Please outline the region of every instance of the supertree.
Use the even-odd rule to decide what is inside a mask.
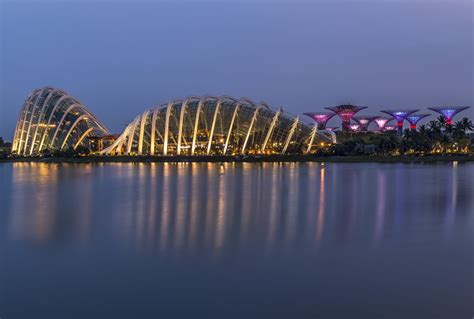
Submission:
[[[355,114],[362,110],[368,108],[365,106],[358,106],[352,105],[346,104],[348,105],[342,105],[331,107],[327,107],[325,108],[331,111],[332,111],[338,115],[342,122],[342,129],[346,131],[350,131],[351,130],[350,125],[351,120]]]
[[[410,123],[410,127],[412,130],[416,130],[417,126],[417,123],[422,119],[426,117],[430,116],[430,114],[411,114],[405,119]]]
[[[432,107],[427,109],[429,109],[436,112],[440,114],[445,118],[446,122],[446,124],[451,125],[453,117],[460,112],[469,108],[471,107],[467,106],[447,106],[445,107]]]
[[[334,126],[330,127],[326,127],[325,130],[328,131],[335,131],[340,127]]]
[[[315,112],[313,113],[304,113],[304,115],[306,115],[313,119],[317,124],[317,128],[320,130],[325,130],[327,122],[335,115],[337,114],[333,112]]]
[[[416,109],[398,109],[396,110],[382,110],[381,112],[385,113],[391,116],[395,119],[397,127],[398,133],[400,136],[403,132],[403,121],[410,115],[420,110]]]
[[[384,117],[377,117],[374,121],[377,125],[379,129],[381,132],[385,130],[385,127],[388,122],[392,120],[392,119]]]
[[[359,131],[367,131],[370,124],[370,123],[378,118],[378,116],[354,116],[353,119],[355,121],[360,125],[359,129],[361,130]]]
[[[355,132],[359,131],[360,127],[360,125],[358,124],[350,124],[349,127],[351,131]]]
[[[397,130],[397,127],[399,126],[393,125],[386,125],[384,129],[386,131],[393,131]]]

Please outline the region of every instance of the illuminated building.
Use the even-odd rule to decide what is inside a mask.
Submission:
[[[410,123],[410,127],[412,130],[416,130],[417,126],[417,123],[422,119],[426,117],[430,116],[430,114],[411,114],[405,119]]]
[[[117,154],[132,155],[222,155],[307,153],[322,141],[332,141],[325,136],[318,133],[316,128],[303,123],[298,117],[294,117],[280,110],[274,111],[267,104],[263,102],[257,104],[246,98],[236,99],[226,96],[206,96],[202,97],[190,97],[183,100],[175,100],[152,109],[146,110],[135,118],[125,129],[112,145],[102,151],[101,154],[113,155]]]
[[[469,106],[457,106],[459,107],[453,106],[448,106],[444,107],[435,107],[427,108],[438,113],[442,115],[445,119],[447,124],[451,125],[453,117],[460,112],[469,108]]]
[[[395,119],[397,128],[398,134],[401,135],[403,131],[403,121],[410,115],[420,110],[416,109],[399,109],[397,110],[382,110],[381,112],[385,113],[391,116]]]
[[[362,131],[367,131],[370,124],[370,123],[378,118],[378,116],[354,116],[353,119],[356,122],[360,125],[359,130]]]
[[[342,129],[347,131],[351,131],[350,124],[351,120],[355,114],[362,110],[368,108],[364,106],[358,106],[352,105],[346,104],[348,105],[342,105],[331,107],[326,107],[326,109],[330,110],[337,114],[341,120],[342,122]]]
[[[304,115],[306,115],[313,119],[317,124],[318,129],[321,130],[325,130],[327,122],[335,115],[337,114],[333,112],[318,112],[316,113],[304,113]]]
[[[88,147],[86,139],[88,137],[101,136],[109,134],[108,130],[104,126],[88,109],[77,100],[64,91],[50,87],[44,87],[33,91],[26,100],[20,112],[14,134],[12,149],[13,154],[28,156],[37,155],[46,150],[52,151],[57,150],[66,150],[70,148],[76,149],[80,145]]]

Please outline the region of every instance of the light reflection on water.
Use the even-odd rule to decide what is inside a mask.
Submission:
[[[237,287],[226,295],[249,289],[246,295],[262,302],[260,310],[274,318],[276,309],[284,316],[291,307],[280,300],[292,300],[297,286],[308,294],[299,297],[303,318],[312,305],[317,304],[325,318],[337,318],[361,311],[359,298],[372,299],[385,307],[368,309],[382,316],[391,304],[394,318],[407,317],[401,309],[419,309],[418,318],[423,318],[423,314],[452,314],[452,308],[464,314],[471,310],[472,290],[468,279],[472,275],[472,239],[474,228],[474,164],[432,165],[384,164],[286,163],[239,164],[196,163],[164,164],[156,163],[62,164],[16,163],[0,165],[1,184],[0,247],[11,262],[0,274],[0,281],[11,283],[4,307],[14,313],[12,306],[22,304],[25,298],[42,301],[42,296],[13,288],[39,285],[51,293],[57,288],[48,280],[35,277],[33,282],[24,281],[30,274],[30,262],[46,273],[69,275],[70,271],[87,282],[91,270],[107,265],[107,271],[113,274],[114,282],[102,282],[100,273],[89,285],[97,298],[111,298],[120,293],[128,298],[124,305],[154,308],[152,314],[163,314],[159,308],[182,303],[183,292],[166,292],[171,301],[145,301],[114,287],[125,277],[146,293],[165,293],[160,287],[164,282],[170,287],[187,285],[177,277],[196,283],[203,274],[226,273],[219,278],[205,282],[207,289],[219,291]],[[195,310],[212,308],[215,302],[226,304],[225,294],[217,293],[212,301],[203,301]],[[440,302],[436,297],[446,290],[456,299]],[[70,297],[65,297],[64,314],[70,318]],[[74,268],[55,269],[68,260],[74,260]],[[186,291],[185,298],[194,298],[201,295]],[[30,308],[34,316],[45,305]],[[345,290],[347,301],[335,300]],[[62,293],[66,296],[73,285],[63,287]],[[168,269],[168,273],[157,275],[156,269]],[[300,279],[294,288],[290,275]],[[440,275],[453,270],[454,277]],[[236,309],[224,309],[225,317]],[[262,292],[267,282],[275,284]],[[360,291],[360,286],[377,288]],[[288,285],[280,282],[278,278],[286,278]],[[439,291],[427,296],[423,291]],[[97,306],[89,301],[89,310]],[[398,278],[414,278],[398,282]],[[239,286],[237,279],[247,283]],[[405,308],[407,300],[414,303]],[[51,307],[49,314],[59,310]],[[340,284],[335,278],[345,278]],[[131,314],[121,310],[120,315]],[[249,276],[256,284],[249,283]]]
[[[254,250],[282,252],[297,247],[309,248],[313,253],[326,242],[344,245],[354,241],[360,244],[377,247],[387,232],[399,231],[428,214],[442,218],[447,237],[455,220],[459,197],[464,196],[462,215],[474,207],[468,195],[472,188],[471,171],[461,179],[458,175],[459,165],[430,167],[399,165],[387,166],[375,164],[359,169],[343,164],[287,164],[275,163],[253,164],[202,164],[197,163],[163,164],[83,164],[79,165],[15,163],[12,168],[11,210],[8,219],[8,234],[13,239],[26,239],[41,243],[66,239],[62,236],[67,231],[67,240],[88,240],[95,231],[105,231],[120,245],[128,246],[140,251],[156,251],[185,254],[207,253],[218,256],[221,250],[231,246],[233,251]],[[102,220],[104,224],[95,225],[94,220]]]

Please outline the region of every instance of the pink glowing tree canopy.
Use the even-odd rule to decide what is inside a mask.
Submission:
[[[352,131],[357,131],[360,127],[360,125],[358,124],[350,124],[349,126]]]
[[[446,120],[447,124],[452,124],[452,120],[454,116],[460,112],[470,108],[469,106],[448,106],[444,107],[435,107],[427,108],[438,113],[442,115]]]
[[[335,115],[337,115],[333,112],[317,112],[313,113],[303,113],[313,119],[317,124],[318,125],[318,129],[324,130],[328,121]]]
[[[366,106],[357,106],[348,104],[346,105],[342,105],[331,107],[327,107],[325,108],[336,113],[341,120],[343,129],[350,129],[350,122],[354,115],[360,111],[367,108]]]

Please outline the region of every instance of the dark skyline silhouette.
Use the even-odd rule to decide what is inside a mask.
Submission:
[[[473,38],[472,1],[353,1],[293,2],[187,1],[169,2],[101,1],[20,1],[0,2],[1,57],[0,135],[11,140],[18,113],[28,94],[35,88],[49,85],[61,88],[78,98],[114,132],[119,133],[134,116],[149,108],[176,98],[206,94],[246,96],[258,102],[264,100],[274,108],[281,107],[294,114],[323,111],[324,107],[349,102],[370,107],[360,115],[380,114],[379,110],[399,107],[420,109],[425,114],[430,106],[473,104]],[[474,116],[472,108],[457,117]]]

